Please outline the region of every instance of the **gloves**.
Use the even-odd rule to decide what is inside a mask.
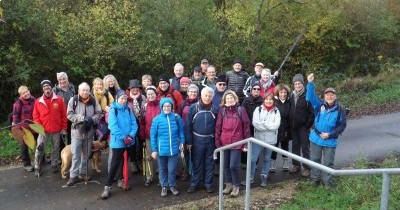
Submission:
[[[88,131],[93,127],[94,123],[92,118],[88,116],[87,115],[84,119],[84,126],[87,131]]]
[[[131,136],[127,135],[124,139],[124,144],[128,146],[131,145],[133,140]]]

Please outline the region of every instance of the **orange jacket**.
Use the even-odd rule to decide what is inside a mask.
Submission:
[[[48,108],[45,102],[43,96],[42,96],[35,101],[33,113],[33,121],[43,126],[46,133],[56,133],[67,129],[67,124],[66,109],[64,101],[62,97],[57,95],[53,93],[53,96],[51,100],[51,106]]]

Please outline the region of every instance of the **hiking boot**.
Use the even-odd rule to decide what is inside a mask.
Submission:
[[[234,197],[238,197],[239,195],[239,186],[233,186],[232,193],[231,191],[230,196]]]
[[[152,178],[150,177],[146,177],[145,180],[144,186],[145,184],[145,186],[149,186],[151,184],[152,180]]]
[[[270,171],[271,173],[275,173],[276,167],[276,160],[271,160]]]
[[[300,171],[301,169],[301,167],[297,165],[293,165],[290,169],[289,172],[292,173],[296,173]]]
[[[101,199],[106,199],[110,196],[111,192],[109,191],[111,191],[111,187],[109,186],[105,186],[103,191],[101,195]]]
[[[244,186],[246,186],[246,180],[242,181],[241,180],[241,185]],[[250,182],[250,184],[253,184],[254,183],[254,179],[251,179]]]
[[[283,166],[282,167],[283,171],[288,171],[289,169],[289,162],[288,158],[283,158]]]
[[[74,184],[79,182],[79,178],[77,177],[73,177],[69,179],[66,184],[68,186],[73,186]]]
[[[215,191],[213,187],[211,186],[207,187],[206,188],[206,192],[209,193],[214,193]]]
[[[161,196],[162,197],[166,197],[168,193],[167,191],[168,191],[166,187],[162,187]]]
[[[230,194],[232,192],[233,188],[233,187],[232,183],[226,183],[225,189],[223,190],[223,194]]]
[[[122,188],[123,188],[123,180],[121,179],[119,179],[117,183],[117,187]]]
[[[194,186],[190,186],[188,190],[187,189],[187,193],[191,194],[192,193],[193,193],[198,189]]]
[[[24,166],[23,168],[26,172],[30,172],[34,171],[34,168],[30,165],[26,165],[28,166]]]
[[[302,174],[303,177],[309,177],[310,175],[310,169],[304,168]]]
[[[40,177],[41,173],[41,170],[39,168],[35,168],[34,171],[34,176],[36,177]]]
[[[264,174],[261,174],[261,181],[260,186],[262,187],[266,187],[267,185],[267,178],[268,176]]]

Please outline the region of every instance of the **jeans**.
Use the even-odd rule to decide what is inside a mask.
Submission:
[[[214,138],[208,139],[200,138],[202,139],[195,139],[199,137],[195,137],[192,147],[192,154],[193,172],[191,180],[190,186],[195,187],[199,186],[201,173],[204,171],[204,183],[206,187],[211,187],[213,183],[213,177],[214,165],[213,154],[215,147],[215,143]]]
[[[158,157],[159,177],[161,187],[175,187],[176,185],[176,172],[179,155],[175,155],[173,156],[160,156]]]
[[[224,155],[224,178],[226,183],[231,183],[236,186],[240,186],[240,174],[241,154],[241,150],[239,149],[235,149],[231,150],[225,150]]]
[[[46,143],[48,140],[52,140],[53,148],[52,147],[51,158],[51,166],[54,167],[58,167],[60,162],[60,133],[46,133],[45,136],[39,135],[37,139],[37,144],[35,154],[35,168],[40,169],[40,163],[42,159],[45,154]]]
[[[322,160],[322,164],[327,167],[332,168],[334,167],[334,162],[336,147],[328,147],[320,146],[312,142],[310,143],[311,153],[311,158],[310,156],[311,161],[313,161],[317,163],[321,163],[321,157],[323,157]],[[322,174],[322,178],[324,185],[328,185],[332,184],[332,175],[321,171],[317,169],[313,168],[312,167],[310,176],[311,180],[316,181],[320,181],[321,177],[321,172]]]
[[[263,152],[264,156],[263,164],[261,174],[264,175],[268,176],[270,168],[271,162],[271,158],[272,150],[268,149],[256,144],[252,144],[251,163],[251,180],[254,180],[254,178],[256,167],[257,161],[260,154],[261,153]]]
[[[92,141],[87,139],[78,139],[72,138],[71,141],[72,162],[72,164],[70,170],[70,178],[74,178],[78,176],[79,175],[86,175],[88,171],[87,172],[88,162],[88,148],[91,149],[91,147]]]
[[[293,138],[292,145],[293,143],[292,152],[297,155],[302,156],[307,159],[310,159],[310,151],[309,134],[309,130],[302,126],[302,127],[294,129],[292,129],[292,136]],[[292,162],[293,165],[300,166],[299,162],[293,159]],[[303,167],[307,169],[310,167],[304,164]]]

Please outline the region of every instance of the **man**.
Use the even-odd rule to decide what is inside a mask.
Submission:
[[[306,101],[306,90],[304,86],[304,78],[302,74],[296,74],[293,78],[294,89],[290,97],[291,98],[290,102],[291,104],[289,117],[293,140],[292,152],[297,155],[302,156],[307,159],[309,159],[310,152],[308,139],[309,131],[313,123],[314,118],[313,113],[313,109],[310,103]],[[290,173],[295,173],[300,171],[301,167],[299,162],[295,160],[292,160],[292,168],[290,169]],[[310,170],[307,165],[303,165],[303,169],[302,176],[307,177],[310,175]]]
[[[91,148],[92,141],[94,140],[95,124],[97,124],[102,112],[101,107],[93,96],[90,95],[90,86],[84,82],[79,85],[78,90],[78,95],[71,98],[68,104],[67,115],[68,119],[72,122],[71,136],[72,136],[71,142],[72,162],[70,173],[70,177],[66,185],[71,186],[81,180],[88,177],[87,167],[89,156],[88,158],[89,153],[88,152]]]
[[[209,65],[209,63],[207,59],[202,59],[201,62],[200,67],[201,65],[201,70],[203,75],[205,75],[207,69]]]
[[[264,67],[264,64],[260,62],[258,63],[256,63],[254,67],[254,75],[250,76],[246,81],[245,85],[243,89],[243,92],[246,97],[251,95],[251,86],[256,82],[260,81],[261,77],[261,72]]]
[[[240,104],[243,100],[245,95],[244,96],[243,89],[245,84],[249,76],[247,72],[243,69],[242,70],[242,65],[241,61],[237,59],[237,60],[234,61],[233,66],[233,70],[226,72],[227,82],[227,89],[229,89],[233,91],[237,94]]]
[[[193,70],[193,74],[191,78],[192,83],[197,85],[200,88],[202,80],[204,79],[204,75],[202,74],[202,70],[200,66],[195,66]]]
[[[53,144],[51,155],[51,167],[53,173],[57,173],[59,169],[60,155],[60,134],[66,134],[67,126],[66,108],[64,101],[62,97],[58,96],[52,92],[51,83],[49,80],[45,79],[41,83],[43,94],[40,98],[36,99],[34,106],[33,115],[33,121],[43,126],[45,131],[45,136],[39,135],[37,141],[37,145],[35,155],[35,176],[39,177],[41,173],[41,169],[40,164],[42,159],[45,154],[45,145],[47,140],[51,140]]]
[[[180,90],[181,88],[180,84],[180,80],[183,76],[184,72],[184,66],[180,63],[176,63],[174,67],[174,71],[175,77],[171,78],[170,81],[171,86],[176,90]]]
[[[180,94],[179,90],[175,90],[172,86],[171,88],[169,77],[166,75],[160,75],[159,80],[159,84],[157,88],[157,100],[160,101],[162,97],[163,98],[168,97],[172,99],[174,104],[173,109],[174,112],[177,112],[179,109],[180,111],[180,104],[182,104],[183,100],[181,93]]]
[[[215,66],[211,65],[209,67],[208,65],[206,72],[206,76],[202,82],[201,81],[201,85],[200,89],[204,88],[205,87],[209,87],[215,90],[216,86],[215,87],[216,81],[216,70]]]
[[[310,74],[307,78],[308,79],[306,99],[310,102],[315,112],[315,118],[314,125],[310,134],[310,145],[311,150],[310,159],[315,162],[321,163],[321,158],[323,155],[323,165],[332,168],[334,167],[335,152],[337,144],[337,138],[342,134],[346,127],[346,114],[345,109],[340,106],[336,99],[336,90],[333,88],[327,88],[324,92],[324,99],[322,103],[315,92],[314,83],[314,74]],[[311,180],[314,185],[318,185],[321,178],[321,171],[312,167],[311,172]],[[332,184],[332,175],[323,172],[322,178],[325,188],[330,188]]]
[[[216,84],[216,88],[214,92],[214,96],[212,100],[213,108],[214,109],[216,113],[218,113],[221,103],[221,101],[222,97],[226,90],[226,76],[224,75],[220,75],[217,77]]]
[[[212,101],[214,92],[212,88],[206,87],[201,90],[201,100],[191,106],[185,122],[185,132],[187,140],[187,149],[192,151],[193,174],[192,175],[190,186],[187,192],[192,193],[196,191],[199,186],[201,173],[204,171],[204,182],[207,193],[211,193],[214,192],[213,186],[213,175],[214,167],[213,152],[215,148],[215,141],[214,136],[216,119],[217,113],[213,110]],[[205,171],[203,168],[204,165]]]
[[[142,94],[145,94],[146,93],[146,89],[148,86],[152,86],[152,79],[151,75],[147,74],[144,74],[142,77],[142,91],[141,89]]]

